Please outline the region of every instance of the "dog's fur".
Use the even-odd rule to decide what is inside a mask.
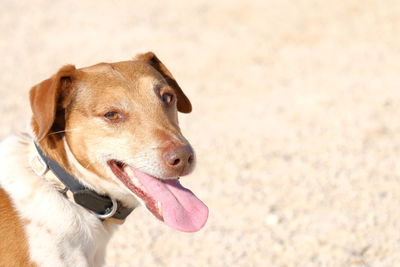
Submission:
[[[144,172],[162,179],[168,179],[187,174],[193,169],[193,153],[187,140],[182,136],[178,124],[177,111],[188,113],[191,109],[191,105],[172,75],[152,52],[137,56],[134,60],[115,63],[101,63],[87,68],[77,69],[71,65],[61,68],[55,75],[32,88],[30,92],[30,100],[33,113],[31,122],[32,134],[8,137],[0,145],[0,266],[99,266],[103,265],[106,245],[117,224],[110,220],[101,221],[92,213],[72,201],[58,191],[63,186],[49,171],[44,177],[36,175],[29,161],[37,154],[33,141],[37,142],[49,157],[55,160],[84,184],[97,192],[114,198],[128,207],[136,207],[140,202],[114,175],[106,163],[112,159],[120,159]],[[182,147],[190,156],[190,162],[177,166],[168,162],[168,157]],[[165,102],[161,101],[164,94],[170,97]],[[108,118],[105,114],[115,112]]]

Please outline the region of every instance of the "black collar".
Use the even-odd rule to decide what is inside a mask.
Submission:
[[[73,195],[74,201],[78,204],[91,211],[99,218],[103,220],[110,217],[119,220],[125,220],[128,215],[133,211],[133,208],[124,207],[121,203],[107,196],[101,195],[94,191],[80,184],[78,180],[70,174],[55,161],[48,157],[47,157],[38,144],[34,143],[41,161],[45,166],[47,168],[51,170],[54,174],[65,186],[65,192],[69,190]]]

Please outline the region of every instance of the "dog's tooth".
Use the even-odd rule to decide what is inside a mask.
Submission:
[[[162,217],[162,204],[161,203],[157,201],[156,205],[159,213]]]
[[[131,180],[134,185],[139,188],[143,190],[144,191],[141,184],[140,183],[134,176]]]
[[[136,187],[140,189],[145,193],[147,193],[146,189],[144,187],[140,182],[135,176],[131,176],[131,181]]]
[[[133,177],[133,172],[131,168],[127,167],[125,167],[124,170],[129,177]]]
[[[147,192],[143,186],[140,182],[134,175],[134,173],[132,169],[128,166],[127,165],[124,169],[125,173],[127,174],[134,186],[135,186],[140,189],[144,192],[147,193]]]

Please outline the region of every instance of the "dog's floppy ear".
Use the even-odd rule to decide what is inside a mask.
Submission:
[[[166,67],[157,57],[153,52],[148,52],[146,53],[137,55],[135,58],[137,60],[143,61],[149,64],[159,72],[165,79],[169,85],[174,89],[177,96],[177,107],[179,112],[185,113],[189,113],[193,110],[190,102],[170,72]]]
[[[60,69],[57,73],[50,78],[39,83],[30,90],[30,103],[33,114],[32,121],[32,125],[35,136],[38,141],[42,140],[48,133],[51,129],[55,120],[57,109],[63,90],[67,90],[71,83],[72,76],[75,70],[75,66],[71,65],[66,65]]]

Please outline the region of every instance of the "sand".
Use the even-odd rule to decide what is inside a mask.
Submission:
[[[108,248],[106,266],[394,266],[400,262],[400,90],[399,86],[400,52],[400,3],[394,0],[338,1],[287,0],[265,1],[127,1],[22,1],[2,0],[0,4],[0,84],[1,138],[24,128],[30,115],[27,93],[31,86],[55,73],[58,68],[68,63],[81,67],[104,61],[126,60],[138,53],[153,50],[170,69],[192,102],[194,109],[191,114],[180,116],[182,131],[196,149],[198,160],[196,171],[181,181],[192,190],[210,207],[210,218],[204,229],[196,234],[180,233],[159,222],[142,207],[136,210],[113,237]]]

